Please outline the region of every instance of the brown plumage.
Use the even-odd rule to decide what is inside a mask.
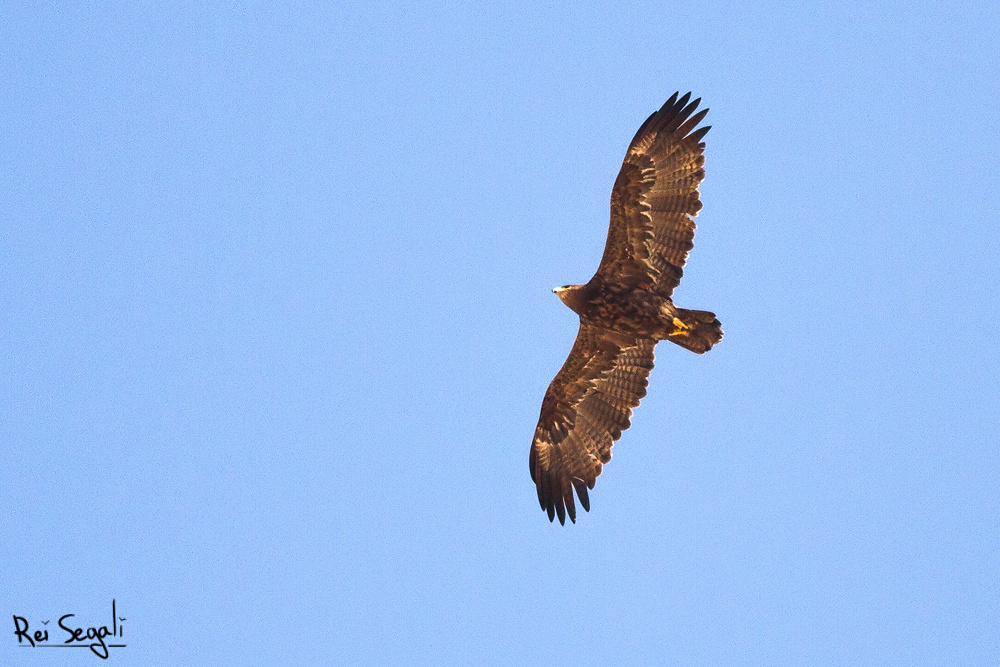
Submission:
[[[690,92],[679,99],[677,92],[642,124],[630,145],[612,191],[610,225],[604,254],[597,272],[588,283],[554,289],[564,303],[580,315],[580,327],[572,351],[545,394],[528,461],[542,509],[564,524],[566,514],[575,522],[574,490],[585,511],[590,509],[588,492],[611,457],[612,445],[629,426],[631,415],[645,393],[657,341],[667,339],[699,354],[708,350],[723,337],[720,324],[713,313],[676,308],[670,298],[681,278],[688,251],[693,247],[694,217],[701,208],[698,187],[704,176],[703,138],[710,127],[695,128],[709,110],[692,114],[701,99],[688,103]]]

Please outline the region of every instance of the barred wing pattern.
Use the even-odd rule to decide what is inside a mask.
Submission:
[[[701,208],[698,187],[704,177],[703,138],[711,126],[694,129],[707,113],[707,108],[691,116],[701,99],[688,103],[690,92],[678,99],[676,93],[644,122],[631,142],[612,191],[610,225],[604,254],[597,272],[606,282],[620,282],[647,289],[668,298],[680,281],[688,253],[693,246],[695,224],[693,219]]]
[[[646,393],[648,375],[653,367],[655,340],[647,338],[629,336],[581,323],[575,343],[567,359],[546,392],[531,448],[529,462],[532,479],[536,485],[539,502],[551,521],[556,515],[564,525],[566,513],[574,523],[576,515],[573,493],[574,488],[583,508],[589,512],[588,489],[592,489],[603,467],[610,459],[613,444],[629,426],[632,412]]]

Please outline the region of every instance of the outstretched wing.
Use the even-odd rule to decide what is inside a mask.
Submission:
[[[707,126],[692,132],[709,110],[705,109],[692,116],[701,98],[688,104],[689,93],[678,99],[676,93],[644,122],[631,142],[612,191],[610,225],[604,254],[597,272],[606,282],[624,283],[650,290],[668,298],[680,281],[688,252],[692,248],[695,226],[693,218],[701,208],[698,187],[704,176],[704,144],[700,141],[711,127]]]
[[[545,395],[531,448],[529,462],[532,479],[536,485],[540,505],[552,520],[556,514],[564,524],[566,512],[575,523],[574,487],[584,509],[589,511],[588,489],[592,489],[603,467],[610,459],[613,444],[629,426],[632,412],[646,393],[647,379],[653,365],[655,340],[622,334],[581,323],[575,343],[566,361],[551,383]]]

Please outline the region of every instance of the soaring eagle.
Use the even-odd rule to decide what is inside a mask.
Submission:
[[[666,339],[701,355],[722,339],[723,331],[713,312],[677,308],[670,297],[680,281],[695,229],[693,218],[702,207],[697,189],[704,176],[703,138],[710,127],[695,128],[708,112],[707,108],[691,116],[701,100],[675,94],[642,124],[629,146],[611,194],[609,230],[603,257],[595,275],[585,285],[569,285],[553,289],[563,303],[580,315],[580,326],[572,351],[546,391],[528,461],[540,504],[551,520],[557,515],[562,525],[567,515],[576,522],[573,488],[585,510],[590,510],[588,493],[611,456],[613,444],[629,426],[631,414],[645,394],[656,343]]]

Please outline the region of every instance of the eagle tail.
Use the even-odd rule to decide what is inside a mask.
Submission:
[[[679,309],[677,316],[684,325],[668,336],[668,340],[699,354],[706,352],[722,339],[723,333],[720,323],[713,312],[695,310]]]

